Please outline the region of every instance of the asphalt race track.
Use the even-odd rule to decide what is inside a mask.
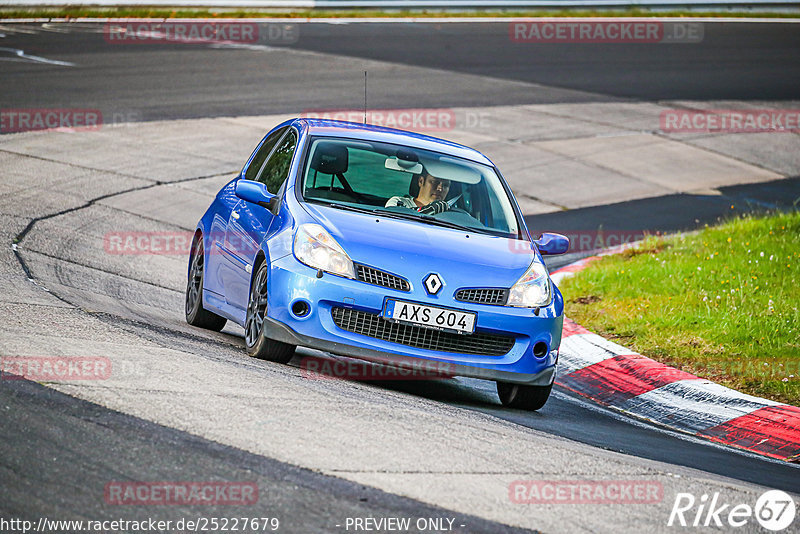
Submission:
[[[4,106],[25,107],[61,106],[99,108],[109,115],[134,120],[298,113],[308,109],[360,109],[363,105],[363,70],[371,72],[369,105],[378,108],[420,108],[580,102],[683,100],[796,101],[800,72],[795,52],[800,46],[800,34],[794,24],[763,23],[759,24],[729,23],[706,24],[702,42],[691,44],[606,44],[600,45],[515,43],[510,40],[508,22],[481,24],[459,23],[419,24],[295,24],[289,38],[268,40],[254,45],[218,45],[216,54],[203,47],[160,44],[112,44],[103,38],[103,25],[89,25],[64,33],[56,24],[29,34],[3,26],[3,46],[51,59],[74,62],[77,67],[57,69],[58,77],[27,62],[5,63],[0,73]],[[278,53],[281,49],[301,50],[328,55]],[[0,57],[12,56],[10,51],[0,51]]]
[[[288,367],[247,358],[240,327],[228,325],[219,335],[187,326],[182,317],[187,258],[174,250],[164,254],[116,254],[106,243],[114,232],[190,232],[215,193],[238,170],[262,134],[282,118],[311,110],[361,109],[364,70],[370,71],[370,107],[448,110],[459,124],[434,134],[478,147],[496,160],[521,202],[532,230],[591,232],[600,227],[627,236],[641,231],[687,231],[732,213],[791,207],[800,197],[800,135],[765,133],[709,136],[658,133],[658,115],[665,109],[800,107],[800,32],[795,24],[706,23],[702,43],[631,45],[536,45],[509,42],[507,23],[432,24],[300,24],[296,42],[249,45],[108,44],[101,25],[0,24],[1,109],[83,108],[101,110],[105,127],[89,131],[37,131],[0,136],[0,285],[0,356],[96,356],[109,358],[115,371],[108,380],[46,384],[3,379],[0,388],[0,519],[163,519],[236,516],[280,518],[279,532],[348,532],[347,518],[442,518],[458,532],[641,532],[673,532],[666,524],[677,493],[720,494],[726,503],[752,503],[768,488],[800,494],[800,466],[773,461],[633,421],[558,389],[539,413],[503,409],[491,383],[469,379],[367,382],[307,379],[299,367],[304,355],[334,357],[302,349]],[[104,500],[106,484],[121,481],[216,481],[257,483],[259,500],[250,506],[118,506]],[[513,480],[657,480],[664,496],[657,504],[516,504],[508,496]],[[550,263],[551,269],[590,252],[587,248]],[[736,532],[761,532],[754,520]],[[641,154],[654,155],[642,172]]]

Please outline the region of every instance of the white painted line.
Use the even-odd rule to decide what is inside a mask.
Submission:
[[[706,446],[758,460],[800,469],[800,464],[790,464],[784,461],[759,454],[743,449],[732,447],[702,438],[678,429],[674,429],[656,425],[629,412],[624,412],[615,407],[608,407],[600,405],[593,401],[585,399],[570,391],[563,391],[554,387],[551,395],[563,401],[573,403],[589,411],[600,413],[639,428],[667,435],[671,437]]]
[[[62,24],[54,23],[45,23],[40,26],[45,31],[56,33],[71,33],[71,28]]]
[[[745,394],[706,380],[691,379],[674,382],[630,399],[620,405],[620,409],[674,428],[696,432],[703,431],[767,406],[781,405],[779,403]]]
[[[7,32],[10,34],[22,33],[25,34],[35,34],[39,32],[37,31],[22,27],[9,27],[4,25],[0,25],[0,30]],[[8,22],[7,20],[2,22]]]
[[[255,51],[262,51],[275,52],[280,50],[280,48],[266,45],[252,44],[223,41],[221,42],[208,43],[210,48],[219,49],[241,49]],[[195,43],[199,45],[203,43]]]
[[[75,66],[75,64],[70,62],[49,59],[38,56],[25,54],[24,50],[4,47],[0,47],[0,52],[8,52],[15,55],[15,58],[4,58],[0,57],[0,60],[21,61],[23,60],[31,62],[49,64],[61,66]]]
[[[634,354],[633,351],[593,333],[572,335],[562,339],[559,355],[559,365],[563,366],[562,375],[603,361],[619,355],[627,355]]]
[[[124,18],[117,17],[111,18],[92,17],[74,18],[24,18],[4,19],[3,23],[76,23],[139,22],[143,23],[154,22],[205,22],[228,23],[232,22],[251,23],[277,23],[318,24],[389,23],[396,24],[419,23],[492,23],[515,22],[572,22],[598,20],[609,20],[609,17],[448,17],[337,17],[319,17],[293,18],[270,18],[266,17],[244,18]],[[800,18],[712,17],[692,17],[690,12],[684,17],[613,17],[614,21],[630,22],[643,21],[720,23],[791,23],[795,24],[800,23]],[[50,2],[44,2],[40,5],[57,5]],[[164,4],[164,9],[174,4]],[[72,2],[65,2],[64,5],[72,5]],[[196,2],[191,4],[197,6]]]

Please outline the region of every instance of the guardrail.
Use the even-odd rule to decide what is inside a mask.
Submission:
[[[128,6],[170,7],[174,6],[187,7],[315,9],[333,9],[337,8],[358,9],[362,8],[379,9],[494,9],[498,10],[520,8],[634,8],[638,7],[653,8],[684,8],[689,9],[739,7],[793,7],[800,9],[799,0],[76,0],[0,0],[0,7],[23,6],[100,6],[105,7]]]

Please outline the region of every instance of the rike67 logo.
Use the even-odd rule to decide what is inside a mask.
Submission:
[[[781,490],[769,490],[761,495],[753,506],[743,503],[733,504],[724,502],[717,491],[710,497],[704,493],[698,500],[691,493],[677,493],[667,524],[668,526],[693,527],[716,527],[735,528],[744,526],[751,522],[753,518],[765,529],[776,532],[785,530],[793,524],[796,513],[796,505],[791,496]]]

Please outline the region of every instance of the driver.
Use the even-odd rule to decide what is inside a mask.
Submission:
[[[435,177],[430,174],[423,168],[422,173],[413,175],[412,180],[417,180],[419,187],[419,192],[417,197],[413,198],[409,195],[403,196],[394,196],[387,201],[385,207],[391,207],[400,206],[416,210],[421,213],[426,214],[437,214],[448,210],[449,206],[445,199],[449,191],[451,183],[450,180]]]

